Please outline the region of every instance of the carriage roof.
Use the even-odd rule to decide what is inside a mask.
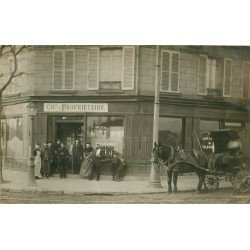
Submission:
[[[204,141],[204,139],[210,139],[214,144],[214,153],[220,153],[234,151],[238,150],[241,146],[239,141],[240,137],[238,131],[234,130],[231,130],[225,129],[223,130],[219,130],[209,131],[201,135],[202,141]]]

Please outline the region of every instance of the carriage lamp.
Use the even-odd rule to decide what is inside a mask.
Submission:
[[[34,161],[33,151],[34,147],[34,125],[34,117],[35,117],[37,113],[37,109],[34,104],[35,103],[29,102],[27,106],[27,111],[29,122],[29,143],[28,162],[28,186],[35,186],[37,185],[35,177],[34,168],[35,168]]]

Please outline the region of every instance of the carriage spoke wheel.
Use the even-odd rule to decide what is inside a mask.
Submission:
[[[204,182],[204,186],[207,191],[214,191],[218,190],[219,186],[219,177],[217,176],[210,175],[206,175],[205,178]]]
[[[234,185],[239,191],[239,192],[243,193],[248,191],[250,188],[250,173],[247,171],[240,171],[235,177],[234,181]]]

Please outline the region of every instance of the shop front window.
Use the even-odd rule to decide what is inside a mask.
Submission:
[[[217,121],[201,120],[200,123],[200,134],[210,131],[217,130],[219,130],[220,126],[219,125],[219,121]]]
[[[159,130],[159,141],[160,141],[162,145],[167,145],[178,146],[176,145],[182,146],[182,119],[180,118],[174,118],[160,117]]]
[[[91,143],[93,148],[95,148],[99,145],[101,146],[106,157],[107,156],[112,156],[115,152],[121,154],[119,155],[123,155],[124,135],[124,117],[111,117],[107,116],[109,117],[88,117],[87,120],[87,140]]]
[[[23,119],[21,118],[10,118],[6,120],[6,135],[7,151],[7,155],[8,157],[19,158],[23,156],[24,145],[23,144],[23,135],[22,131],[23,125],[22,127],[23,122]]]

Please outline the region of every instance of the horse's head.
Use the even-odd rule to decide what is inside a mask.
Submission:
[[[162,146],[160,142],[157,144],[155,141],[154,144],[152,156],[155,163],[157,163],[160,161],[158,160],[162,158],[162,153],[163,151]]]
[[[158,145],[155,141],[153,151],[153,159],[155,163],[164,162],[164,163],[168,163],[168,162],[173,159],[169,159],[175,157],[172,155],[171,157],[171,153],[173,148],[170,146],[162,146],[160,142]]]

